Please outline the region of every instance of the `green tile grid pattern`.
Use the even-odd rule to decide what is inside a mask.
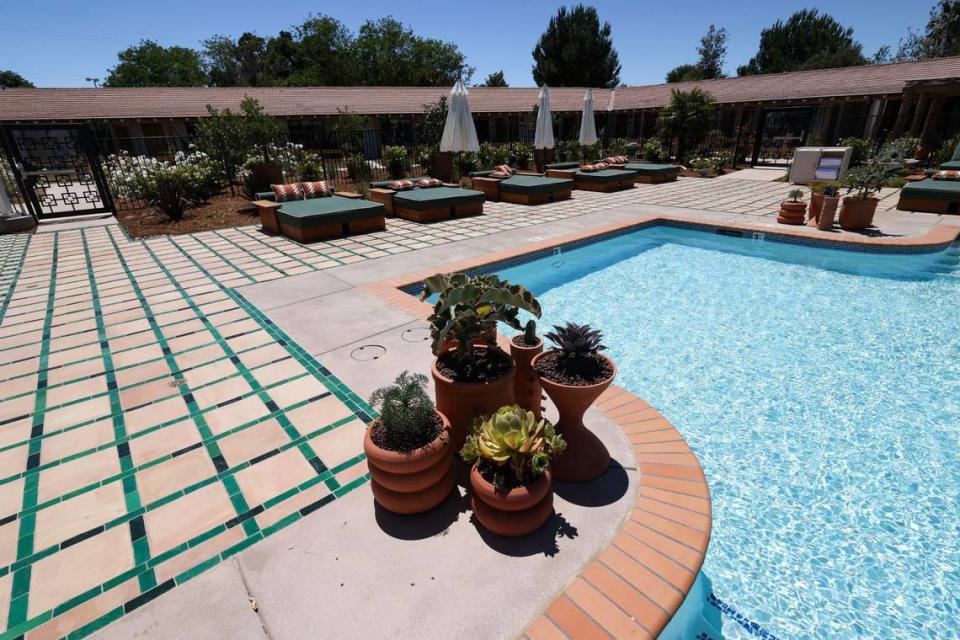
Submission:
[[[231,287],[328,267],[363,256],[348,251],[330,250],[346,260],[239,229],[209,233],[202,239],[191,237],[131,242],[116,225],[88,230],[0,238],[0,382],[13,393],[0,392],[0,409],[33,399],[29,437],[3,437],[0,456],[25,454],[24,468],[0,467],[0,490],[22,480],[24,497],[16,513],[0,513],[0,527],[17,527],[16,559],[0,567],[0,579],[11,581],[6,627],[0,638],[30,637],[31,631],[135,579],[140,595],[68,630],[66,638],[84,637],[140,605],[367,482],[368,474],[354,471],[344,484],[337,477],[363,463],[362,452],[328,469],[311,440],[358,420],[368,422],[375,413],[368,406]],[[31,574],[36,564],[64,550],[118,527],[129,529],[134,566],[83,592],[72,594],[54,607],[40,612],[30,610]],[[261,461],[256,458],[226,465],[218,443],[272,419],[289,438],[270,455],[296,449],[317,474],[274,496],[250,505],[235,476]],[[138,485],[139,474],[168,462],[181,452],[168,453],[138,464],[131,454],[131,443],[191,421],[217,473],[145,503]],[[160,553],[153,554],[143,529],[143,516],[216,483],[222,484],[235,510],[231,517]],[[70,538],[35,549],[38,516],[50,508],[115,483],[122,485],[126,512]],[[116,451],[120,471],[41,501],[39,487],[42,473],[106,450]],[[127,431],[126,416],[141,406],[123,408],[121,393],[160,383],[172,377],[176,385],[152,398],[147,407],[178,397],[184,400],[187,413],[134,432]],[[70,436],[105,420],[113,426],[111,440],[41,463],[42,446],[52,437]],[[159,584],[155,569],[232,529],[243,530],[243,540],[195,563]],[[225,404],[255,397],[265,405],[268,412],[214,434],[205,420]],[[286,415],[324,398],[336,398],[348,411],[346,417],[300,430]],[[45,430],[44,418],[53,410],[69,410],[95,399],[108,399],[108,412]],[[270,391],[313,377],[327,390],[318,396],[277,403]],[[210,406],[199,406],[194,394],[230,380],[242,380],[250,390]],[[191,386],[183,380],[190,371],[212,364],[231,364],[232,372]],[[169,372],[121,385],[118,375],[155,362],[165,364]],[[95,379],[106,383],[83,397],[60,393],[60,403],[47,406],[47,394]],[[107,322],[111,317],[141,310],[148,327],[134,323],[120,333]],[[289,511],[284,503],[320,484],[326,492],[319,499]],[[258,376],[288,361],[299,365],[299,373],[261,383]],[[159,345],[163,355],[118,365],[116,359],[136,353],[147,344]],[[181,368],[178,359],[214,346],[222,352],[197,364]],[[95,372],[79,371],[77,376],[60,374],[55,384],[48,377],[76,365],[103,365]],[[0,433],[13,430],[25,416],[0,414]],[[256,517],[273,509],[280,516],[261,528]],[[178,349],[170,341],[198,335],[206,337]],[[280,345],[284,354],[265,360],[257,354]],[[30,291],[18,300],[18,282],[28,281]],[[23,268],[47,263],[48,273]],[[36,327],[40,302],[44,302],[41,327]],[[41,279],[47,296],[35,291]],[[149,291],[165,291],[151,300]],[[72,360],[74,349],[83,355]],[[247,356],[257,361],[247,367]]]

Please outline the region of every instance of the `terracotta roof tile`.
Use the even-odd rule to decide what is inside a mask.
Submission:
[[[258,99],[268,112],[280,116],[313,116],[336,115],[338,107],[369,114],[414,114],[450,91],[444,88],[401,87],[245,88],[156,88],[134,89],[75,88],[53,89],[9,89],[0,91],[0,121],[165,118],[196,118],[206,115],[206,105],[236,109],[246,94]],[[719,103],[809,99],[829,97],[899,94],[909,82],[960,78],[960,56],[926,61],[731,78],[722,80],[594,90],[594,105],[597,110],[626,110],[658,107],[667,103],[672,88],[687,89],[696,86],[711,92]],[[531,111],[537,99],[538,88],[476,88],[470,89],[470,106],[474,113]],[[582,103],[583,88],[551,88],[551,99],[553,111],[580,111]]]

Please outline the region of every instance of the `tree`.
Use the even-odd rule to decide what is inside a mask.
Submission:
[[[679,65],[667,73],[666,78],[666,83],[672,83],[693,81],[702,79],[697,65],[688,63]]]
[[[437,103],[424,105],[424,110],[419,128],[421,144],[431,147],[438,147],[441,139],[447,116],[448,111],[447,96],[440,97]]]
[[[591,87],[614,87],[618,84],[621,67],[617,53],[613,46],[610,23],[604,22],[602,26],[595,8],[577,5],[571,9],[562,6],[551,19],[546,30],[540,37],[533,51],[533,78],[537,85]]]
[[[351,47],[357,67],[357,84],[381,86],[451,86],[458,78],[468,82],[474,70],[466,64],[466,58],[456,45],[438,40],[419,37],[394,18],[387,17],[376,21],[367,21],[361,26]]]
[[[698,54],[699,58],[696,66],[700,75],[701,79],[718,79],[726,77],[723,70],[726,53],[727,32],[725,28],[716,29],[712,23],[707,32],[701,39]]]
[[[671,99],[671,103],[661,109],[658,115],[658,127],[661,137],[668,141],[674,139],[678,141],[677,157],[682,160],[686,151],[695,147],[703,141],[715,124],[715,107],[713,98],[710,93],[695,88],[687,92],[673,89]]]
[[[31,88],[35,86],[19,74],[11,70],[0,70],[0,88]]]
[[[498,70],[489,74],[484,82],[477,86],[486,87],[507,87],[509,86],[506,81],[502,70]]]
[[[894,59],[898,61],[916,60],[948,56],[960,54],[960,0],[940,0],[938,4],[931,9],[930,17],[923,34],[917,33],[910,29],[906,38],[900,41],[898,52]]]
[[[103,84],[107,87],[140,87],[163,86],[179,87],[192,86],[203,86],[207,84],[207,75],[204,71],[201,56],[197,51],[181,46],[163,47],[151,40],[143,40],[137,45],[129,47],[118,54],[119,64],[110,70]]]
[[[862,45],[854,39],[852,28],[845,28],[829,15],[819,13],[815,8],[795,12],[786,22],[779,20],[770,27],[762,31],[757,54],[745,65],[739,67],[737,73],[741,76],[802,70],[863,65],[867,63],[862,51]]]
[[[289,78],[289,84],[294,85],[342,86],[355,84],[354,76],[355,68],[352,49],[353,35],[343,23],[329,16],[311,16],[294,30],[293,38],[288,42],[283,31],[275,42],[271,39],[270,48],[270,67],[278,72],[282,59],[287,58],[295,70]]]

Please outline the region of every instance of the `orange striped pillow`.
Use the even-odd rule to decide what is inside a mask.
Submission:
[[[438,187],[442,185],[442,181],[438,179],[434,178],[421,178],[423,179],[417,180],[416,185],[421,188],[429,188]]]
[[[506,164],[502,164],[495,167],[494,166],[494,170],[505,174],[508,176],[513,175],[514,171],[510,166]]]
[[[935,180],[950,180],[948,181],[960,180],[960,171],[954,170],[940,170],[933,174],[932,178]]]
[[[594,165],[595,169],[598,170],[603,170],[608,168],[608,163],[604,162],[599,162]]]
[[[389,188],[398,191],[405,190],[413,188],[413,182],[406,180],[395,180],[389,184]]]
[[[322,197],[328,197],[332,196],[332,191],[325,181],[316,181],[312,182],[304,182],[300,184],[304,199],[310,199]]]
[[[301,186],[298,182],[293,184],[270,185],[277,202],[284,202],[304,199]]]

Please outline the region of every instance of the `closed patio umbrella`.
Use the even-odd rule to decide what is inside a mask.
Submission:
[[[584,95],[582,116],[579,137],[579,143],[583,146],[588,146],[597,142],[597,138],[593,106],[593,96],[592,89],[587,89]]]
[[[538,111],[536,123],[534,145],[534,149],[552,149],[554,146],[554,137],[552,123],[552,117],[550,103],[550,96],[548,87],[545,86],[540,89],[538,100]]]
[[[462,81],[458,80],[451,91],[450,105],[440,143],[440,152],[448,152],[479,151],[479,144],[475,127],[470,111],[467,97],[468,93]]]

